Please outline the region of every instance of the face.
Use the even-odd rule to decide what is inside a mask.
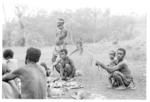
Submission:
[[[118,50],[117,53],[117,58],[118,60],[122,60],[124,57],[124,52],[120,50]]]
[[[63,29],[63,26],[58,26],[58,29]]]
[[[63,60],[66,56],[65,52],[60,52],[60,58],[63,58]]]

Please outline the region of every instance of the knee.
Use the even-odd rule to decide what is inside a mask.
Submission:
[[[60,70],[61,69],[63,68],[62,64],[58,63],[55,67]]]
[[[118,76],[120,72],[118,71],[116,71],[112,73],[112,76]]]
[[[66,68],[70,68],[72,67],[68,64],[66,64],[65,66]]]
[[[113,77],[112,73],[108,78],[109,78],[110,81]]]
[[[114,71],[116,72],[112,73],[112,77],[114,78],[118,78],[119,76],[119,72],[118,71]]]
[[[72,68],[69,64],[65,64],[65,71],[70,72],[68,73],[72,72]]]
[[[58,63],[59,64],[55,65],[55,69],[58,71],[59,71],[63,68],[62,64]]]

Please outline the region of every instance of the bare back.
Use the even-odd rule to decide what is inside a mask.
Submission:
[[[42,70],[40,66],[36,64],[30,64],[28,65],[27,65],[22,68],[20,68],[17,72],[16,70],[16,74],[18,74],[18,76],[21,80],[21,92],[22,90],[21,96],[22,98],[37,99],[41,99],[46,98],[46,77]]]

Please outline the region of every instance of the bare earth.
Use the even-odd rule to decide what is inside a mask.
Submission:
[[[108,43],[103,43],[105,44],[88,45],[88,46],[84,51],[83,55],[81,55],[81,56],[77,53],[71,56],[70,56],[74,62],[77,69],[78,69],[83,72],[82,81],[81,83],[83,84],[85,90],[87,90],[91,92],[91,93],[95,93],[100,94],[104,96],[108,99],[146,99],[146,60],[145,55],[146,57],[145,47],[141,47],[141,45],[140,44],[136,46],[129,46],[128,44],[124,44],[127,50],[127,59],[129,63],[130,68],[132,72],[136,85],[136,89],[134,90],[120,90],[108,89],[107,86],[109,85],[108,82],[108,76],[107,72],[101,69],[100,70],[99,72],[98,68],[94,65],[95,59],[94,61],[95,58],[107,64],[109,60],[108,59],[108,54],[109,50],[119,47],[119,46],[112,47],[112,45]],[[50,66],[51,57],[53,49],[52,47],[40,47],[42,54],[40,62],[45,62]],[[25,55],[27,47],[23,48],[24,47],[13,47],[12,49],[14,50],[15,56],[19,61],[19,66],[25,65],[24,64]],[[76,48],[73,46],[68,46],[69,52]],[[88,49],[95,55],[91,56],[87,50]],[[137,53],[133,52],[136,51],[138,48],[138,52]]]

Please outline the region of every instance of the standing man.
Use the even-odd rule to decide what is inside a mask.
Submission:
[[[52,63],[54,63],[55,62],[58,55],[61,49],[66,49],[66,41],[65,41],[67,37],[68,33],[67,30],[64,29],[64,19],[60,18],[59,17],[57,24],[57,26],[56,39],[54,52],[52,58]]]

